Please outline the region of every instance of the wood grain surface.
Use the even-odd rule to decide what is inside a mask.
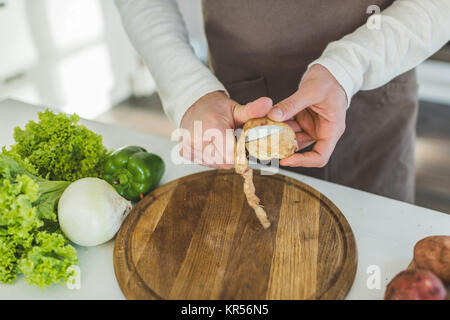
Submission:
[[[215,170],[195,174],[178,179],[158,188],[139,202],[126,219],[115,240],[114,257],[115,274],[122,291],[127,299],[344,299],[354,280],[357,264],[357,254],[355,241],[351,228],[342,214],[332,202],[316,190],[296,180],[280,175],[265,175],[255,172],[254,180],[257,194],[261,199],[272,225],[269,229],[264,230],[246,201],[242,188],[243,178],[230,170]]]

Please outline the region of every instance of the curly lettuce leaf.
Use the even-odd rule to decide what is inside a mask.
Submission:
[[[18,271],[17,261],[17,257],[21,252],[17,253],[19,245],[15,241],[14,237],[8,236],[0,235],[0,281],[7,284],[12,284],[16,280]]]
[[[60,283],[64,283],[68,281],[73,272],[68,271],[70,267],[77,264],[76,249],[68,243],[67,239],[61,234],[57,232],[51,233],[43,232],[38,232],[35,237],[35,245],[23,255],[18,264],[18,268],[25,276],[25,280],[28,284],[35,285],[43,288],[52,284]]]
[[[14,171],[16,174],[19,173],[27,175],[33,175],[31,176],[36,177],[38,176],[38,172],[37,172],[35,167],[26,159],[22,159],[22,157],[18,154],[12,150],[7,150],[5,146],[4,147],[3,145],[1,154],[7,157],[3,159],[0,160],[4,162],[7,161],[8,166],[10,170]]]
[[[30,177],[23,175],[18,175],[14,180],[0,179],[0,228],[1,230],[0,235],[9,236],[14,236],[15,243],[24,247],[29,247],[31,236],[34,230],[42,226],[43,222],[38,219],[37,214],[37,208],[33,207],[33,202],[38,199],[38,185]]]
[[[48,181],[35,176],[19,163],[10,157],[0,154],[0,281],[6,283],[13,283],[16,279],[18,274],[23,273],[28,283],[37,285],[42,288],[53,283],[66,282],[72,274],[69,268],[77,262],[76,250],[62,234],[59,230],[55,210],[56,205],[61,195],[70,182],[64,181]]]
[[[24,130],[16,126],[14,136],[16,143],[11,146],[10,154],[16,154],[25,161],[34,167],[40,176],[50,180],[55,180],[74,181],[86,177],[102,177],[103,166],[108,154],[107,150],[102,143],[102,137],[89,130],[85,126],[77,124],[80,118],[76,115],[55,114],[47,109],[46,111],[39,113],[39,122],[29,121]]]

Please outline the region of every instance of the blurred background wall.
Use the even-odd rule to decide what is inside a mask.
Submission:
[[[118,13],[112,0],[0,0],[0,99],[10,97],[34,103],[54,106],[66,112],[76,112],[87,118],[94,118],[130,96],[150,94],[154,91],[154,84],[146,68],[141,64],[122,27]],[[186,16],[186,22],[191,32],[192,45],[203,60],[206,56],[206,44],[202,30],[202,22],[200,18],[200,1],[181,1],[181,7]]]
[[[0,72],[0,98],[13,97],[30,102],[54,106],[68,112],[77,112],[86,117],[93,118],[109,109],[114,105],[133,95],[143,95],[151,93],[154,87],[151,77],[131,46],[121,25],[119,16],[112,0],[0,0],[0,43],[1,47]],[[435,57],[440,60],[430,60],[418,68],[420,84],[420,95],[425,100],[450,105],[450,48]],[[202,60],[206,60],[207,46],[203,30],[200,0],[179,0],[179,5],[190,33],[191,43],[197,54]]]
[[[0,0],[0,99],[13,98],[35,104],[49,106],[67,112],[75,112],[83,117],[116,124],[163,136],[170,136],[173,126],[163,114],[151,75],[141,61],[129,42],[123,28],[113,0]],[[421,105],[419,116],[416,155],[416,191],[417,204],[450,213],[450,44],[418,67]],[[206,60],[207,49],[201,12],[201,0],[177,0],[189,31],[191,44],[200,60]]]

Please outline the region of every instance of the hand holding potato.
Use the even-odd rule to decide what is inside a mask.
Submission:
[[[286,123],[273,121],[267,118],[258,118],[256,119],[252,119],[246,122],[243,128],[243,132],[246,132],[251,129],[256,127],[270,125],[276,125],[284,128],[284,130],[274,134],[255,140],[246,143],[246,148],[250,155],[260,160],[283,159],[292,155],[298,148],[296,135],[292,128],[288,125]]]
[[[248,120],[265,116],[272,107],[272,99],[263,97],[251,102],[244,106],[229,98],[224,92],[217,91],[206,94],[202,97],[189,108],[185,114],[181,122],[181,128],[186,129],[189,134],[187,137],[183,137],[180,151],[180,155],[185,158],[194,162],[210,167],[224,169],[229,169],[234,166],[235,138],[233,134],[234,130],[242,127]],[[201,130],[200,134],[195,134],[195,126],[196,122],[201,124]],[[213,147],[213,151],[216,155],[213,159],[207,151]],[[213,137],[207,133],[209,132],[218,134],[219,138]]]
[[[299,88],[294,94],[275,105],[268,115],[271,120],[278,121],[286,121],[294,129],[300,150],[316,142],[312,151],[303,153],[297,153],[283,160],[279,163],[284,166],[299,167],[324,167],[328,162],[335,148],[336,144],[344,132],[347,103],[347,98],[344,90],[329,71],[324,67],[318,64],[312,66],[305,74],[301,81]]]

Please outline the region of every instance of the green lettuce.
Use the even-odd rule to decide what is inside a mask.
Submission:
[[[27,283],[36,285],[42,288],[54,283],[67,282],[73,274],[70,267],[78,263],[76,250],[62,233],[59,228],[55,211],[57,202],[70,182],[66,181],[49,181],[34,175],[32,167],[20,162],[5,154],[0,154],[0,281],[4,283],[13,283],[16,279],[18,274],[23,274]]]
[[[35,168],[39,176],[52,180],[74,181],[86,177],[102,177],[104,163],[108,155],[108,150],[102,145],[102,137],[89,130],[85,126],[77,124],[79,120],[79,116],[75,115],[56,114],[48,110],[44,112],[39,112],[39,122],[31,121],[26,124],[25,129],[18,127],[15,128],[14,137],[16,143],[12,145],[10,150],[6,151],[8,155],[16,160],[21,159],[26,166],[30,165]]]

